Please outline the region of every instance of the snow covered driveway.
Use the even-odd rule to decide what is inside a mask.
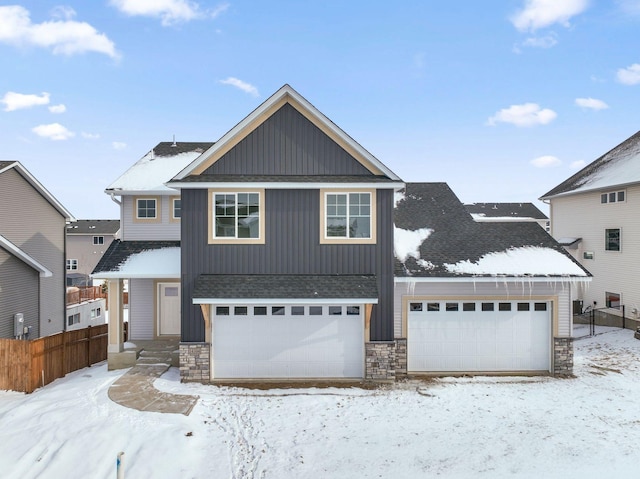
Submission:
[[[114,478],[117,452],[125,451],[125,478],[300,478],[547,477],[637,477],[640,466],[640,341],[633,339],[633,332],[602,328],[597,336],[576,341],[576,379],[530,378],[450,378],[425,382],[411,381],[386,389],[295,389],[262,391],[179,383],[175,368],[155,382],[158,388],[167,392],[197,395],[201,398],[190,416],[141,412],[122,407],[108,400],[107,389],[123,372],[107,372],[105,364],[75,372],[30,395],[0,391],[0,476],[11,478]]]

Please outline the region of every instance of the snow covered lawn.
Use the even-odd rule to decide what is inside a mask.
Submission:
[[[190,416],[138,412],[110,402],[107,389],[124,371],[108,372],[104,364],[75,372],[30,395],[0,391],[0,476],[4,478],[114,478],[117,452],[125,451],[125,478],[327,478],[521,477],[546,478],[637,477],[640,466],[640,341],[634,339],[631,331],[600,328],[596,337],[576,340],[576,378],[450,378],[423,382],[410,381],[385,389],[287,389],[263,391],[179,383],[178,370],[172,369],[155,383],[159,390],[201,396]]]

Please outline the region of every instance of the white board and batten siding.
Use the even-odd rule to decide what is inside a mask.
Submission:
[[[145,195],[141,195],[133,196],[125,195],[122,198],[121,215],[121,239],[124,241],[147,240],[165,240],[169,241],[180,240],[180,221],[171,221],[171,199],[176,196],[161,196],[160,207],[160,213],[161,221],[155,222],[136,221],[134,217],[134,199],[146,197]],[[148,197],[157,197],[152,194]]]
[[[574,299],[584,300],[584,306],[593,305],[593,301],[597,301],[597,308],[605,307],[605,292],[621,294],[621,303],[625,305],[627,315],[631,316],[634,308],[640,311],[640,289],[636,287],[638,270],[640,263],[640,186],[629,186],[569,195],[552,199],[550,205],[552,228],[551,233],[555,239],[568,238],[582,238],[577,249],[567,250],[594,276],[587,288],[578,289],[578,293]],[[606,251],[605,246],[605,229],[621,228],[621,251]],[[601,204],[601,193],[625,191],[625,201]],[[584,259],[584,252],[593,252],[593,259]],[[609,312],[616,313],[617,309]]]
[[[155,307],[154,300],[155,296],[154,291],[154,279],[129,279],[129,340],[150,340],[154,339],[154,315]]]

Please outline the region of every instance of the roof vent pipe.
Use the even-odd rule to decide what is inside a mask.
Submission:
[[[172,147],[177,147],[177,145],[175,139],[175,133],[173,136],[173,142],[171,146]]]

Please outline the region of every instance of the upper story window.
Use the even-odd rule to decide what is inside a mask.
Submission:
[[[210,190],[210,243],[264,243],[264,190],[250,191],[228,191]]]
[[[78,268],[78,260],[76,259],[67,259],[66,262],[66,269],[71,271],[72,270],[77,270]]]
[[[133,212],[134,216],[133,219],[135,222],[158,223],[162,221],[161,216],[161,197],[157,196],[158,197],[134,197],[133,202]]]
[[[104,245],[104,236],[93,236],[93,245]]]
[[[171,220],[174,221],[180,220],[181,216],[181,198],[172,198],[171,201]]]
[[[626,201],[626,195],[624,190],[619,191],[603,193],[601,195],[601,202],[602,204],[622,202]]]
[[[621,237],[619,227],[614,229],[605,229],[605,250],[610,251],[621,251]]]
[[[321,203],[322,207],[321,218],[321,243],[375,243],[375,191],[349,191],[321,190]]]

